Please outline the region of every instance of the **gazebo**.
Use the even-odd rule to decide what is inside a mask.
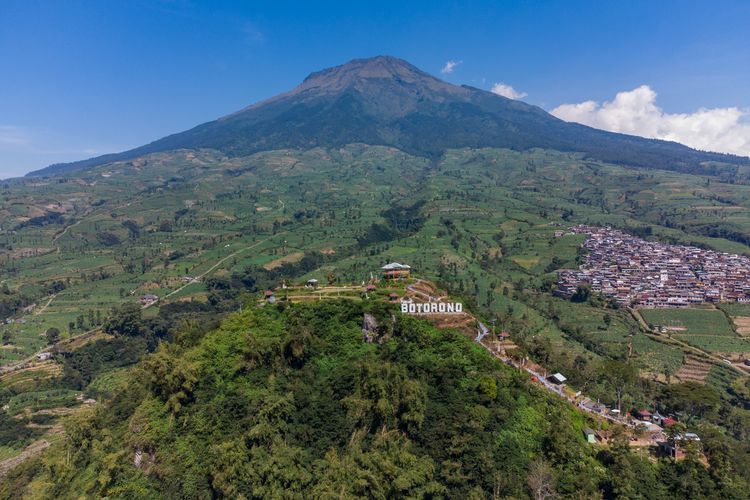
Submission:
[[[387,279],[395,279],[408,278],[410,275],[411,268],[409,265],[403,264],[396,262],[392,262],[382,267],[383,277]]]

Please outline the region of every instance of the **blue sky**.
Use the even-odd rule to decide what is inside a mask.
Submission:
[[[740,152],[750,151],[750,1],[640,1],[392,2],[225,2],[121,0],[79,1],[3,0],[0,12],[0,179],[55,163],[131,148],[223,115],[293,87],[311,72],[356,58],[384,54],[395,55],[453,83],[465,83],[490,90],[497,82],[513,88],[517,95],[566,119],[641,135],[670,138],[702,148]],[[440,73],[448,61],[458,62],[450,73]]]

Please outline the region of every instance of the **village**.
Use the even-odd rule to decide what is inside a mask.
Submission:
[[[559,272],[556,295],[572,299],[581,286],[588,285],[592,292],[599,293],[623,306],[655,308],[682,307],[709,302],[731,302],[750,303],[750,258],[734,254],[722,253],[690,246],[672,245],[642,239],[612,228],[580,225],[572,228],[571,233],[588,235],[582,246],[585,253],[578,270],[563,270]]]

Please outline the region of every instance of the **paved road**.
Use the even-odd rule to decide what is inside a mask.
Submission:
[[[513,367],[524,370],[532,376],[536,377],[544,388],[569,402],[581,410],[590,414],[595,417],[603,418],[615,423],[631,427],[635,427],[633,423],[628,419],[624,417],[617,417],[599,412],[598,410],[581,403],[584,401],[592,401],[585,396],[578,399],[570,396],[565,393],[561,386],[551,383],[542,375],[529,367],[521,365],[509,357],[504,357],[492,350],[491,348],[480,341],[477,342],[482,346],[496,358]]]
[[[618,417],[601,413],[592,407],[581,402],[591,400],[583,396],[579,399],[570,396],[565,393],[561,386],[551,383],[541,374],[529,367],[518,363],[509,357],[505,357],[494,351],[487,345],[483,341],[490,332],[486,326],[475,318],[479,327],[475,341],[483,347],[495,357],[504,363],[515,368],[524,370],[532,376],[537,378],[543,387],[547,390],[566,400],[581,410],[590,414],[595,417],[603,418],[616,423],[631,427],[635,425],[628,419],[624,417]],[[417,280],[417,282],[406,287],[411,292],[418,295],[431,302],[436,302],[442,300],[438,297],[435,297],[415,289],[414,285],[421,283],[423,280]]]

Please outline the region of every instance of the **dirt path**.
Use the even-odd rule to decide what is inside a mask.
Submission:
[[[90,215],[93,215],[94,212],[83,215],[78,221],[70,225],[65,227],[64,230],[53,238],[52,243],[55,247],[56,246],[57,240],[64,236],[68,231],[69,229],[74,227],[80,224],[84,219]],[[60,251],[60,247],[56,247],[59,254]]]
[[[0,375],[2,375],[22,369],[26,367],[28,363],[33,362],[36,358],[37,355],[43,352],[47,352],[53,348],[53,346],[48,346],[24,359],[16,361],[16,362],[0,366]],[[61,345],[70,342],[83,339],[87,337],[102,331],[100,327],[96,328],[68,338],[58,342],[55,346]]]
[[[22,451],[19,455],[0,461],[0,481],[15,467],[29,458],[40,453],[51,445],[48,440],[40,440],[34,442]]]
[[[37,315],[42,314],[52,302],[56,296],[56,294],[52,294],[49,299],[45,304],[45,305],[33,314]]]
[[[215,270],[222,264],[229,259],[234,257],[248,250],[250,250],[278,236],[285,234],[286,230],[273,236],[257,242],[247,247],[242,248],[220,259],[206,271],[196,276],[196,279],[201,279],[203,278]],[[161,300],[168,298],[180,292],[188,286],[192,284],[192,282],[183,285],[164,296]],[[160,301],[156,301],[143,306],[143,309],[147,309]]]

